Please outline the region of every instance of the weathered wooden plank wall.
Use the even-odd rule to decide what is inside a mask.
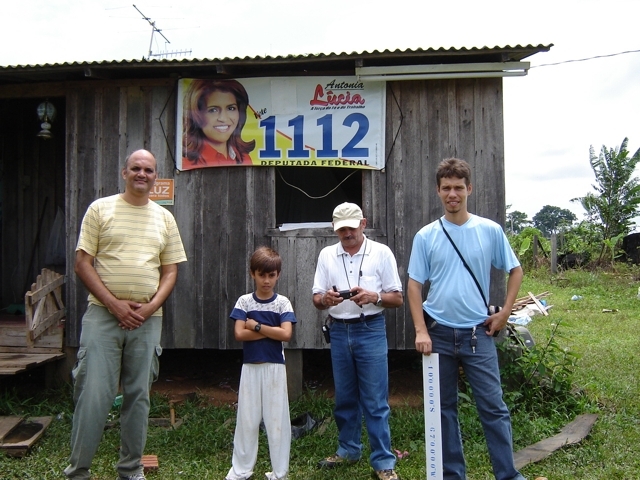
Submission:
[[[180,268],[178,283],[172,295],[173,307],[165,319],[164,342],[167,348],[239,348],[240,344],[234,341],[233,324],[229,319],[229,314],[238,296],[253,289],[252,280],[248,272],[248,260],[255,247],[270,244],[266,231],[275,224],[274,179],[272,170],[259,168],[217,168],[191,171],[176,176],[176,189],[180,196],[176,198],[175,214],[183,239],[189,261]]]
[[[145,148],[154,152],[158,161],[158,177],[169,178],[173,175],[174,165],[172,153],[166,146],[174,143],[173,126],[175,122],[175,101],[164,108],[174,91],[174,82],[157,81],[140,84],[100,82],[78,86],[68,89],[66,97],[67,118],[66,125],[67,138],[66,149],[66,195],[67,265],[67,305],[69,313],[66,328],[67,346],[77,346],[80,334],[81,318],[86,306],[87,291],[73,272],[76,244],[82,218],[89,204],[95,199],[121,192],[124,186],[121,176],[123,162],[127,154],[139,148]],[[165,141],[162,124],[168,137]],[[171,309],[171,298],[167,307]]]
[[[67,229],[69,236],[68,257],[73,259],[79,224],[88,204],[96,198],[118,192],[122,187],[120,172],[125,154],[137,148],[147,148],[157,154],[160,178],[175,178],[175,207],[169,207],[177,219],[189,261],[180,265],[178,283],[165,308],[163,343],[166,348],[239,348],[228,315],[238,296],[254,288],[248,270],[248,257],[256,246],[270,244],[283,255],[284,267],[278,290],[292,300],[299,322],[289,348],[326,348],[319,329],[325,314],[312,308],[311,287],[319,249],[338,240],[330,229],[287,232],[275,231],[275,171],[270,168],[230,168],[206,169],[174,174],[172,156],[175,139],[175,106],[173,84],[143,86],[105,84],[101,87],[76,88],[67,95]],[[414,232],[443,213],[435,188],[435,167],[444,157],[457,156],[470,162],[474,170],[474,191],[470,199],[470,211],[504,222],[504,166],[501,79],[396,82],[387,85],[386,168],[380,172],[364,172],[362,208],[369,221],[368,236],[389,245],[396,254],[401,278],[406,285],[406,271]],[[407,305],[387,312],[389,345],[393,349],[413,349],[413,329]],[[76,346],[87,293],[71,273],[68,284],[70,317],[67,330],[67,344]],[[496,281],[491,295],[496,300],[505,290]]]
[[[386,145],[391,145],[401,123],[395,144],[390,152],[387,170],[388,175],[387,198],[388,205],[387,236],[396,256],[401,276],[406,285],[406,271],[414,235],[423,226],[441,216],[443,212],[436,190],[435,170],[442,159],[452,157],[464,158],[471,164],[473,192],[469,200],[469,211],[504,224],[505,211],[504,156],[504,140],[502,106],[502,79],[484,79],[396,82],[388,85]],[[390,338],[390,348],[411,349],[415,339],[408,304],[396,312],[395,342]],[[504,274],[494,271],[492,278],[491,301],[501,303],[505,291]]]
[[[291,300],[298,322],[294,330],[294,335],[288,344],[288,348],[313,349],[319,349],[328,347],[324,340],[320,329],[326,318],[327,312],[318,310],[313,306],[312,297],[312,289],[316,264],[319,252],[326,246],[337,243],[337,236],[330,227],[325,229],[303,229],[285,232],[271,231],[271,246],[280,253],[283,260],[283,268],[278,285],[277,291],[286,296]],[[367,228],[366,233],[369,238],[378,241],[384,240],[380,231]]]
[[[52,122],[53,139],[45,140],[37,137],[41,123],[36,114],[37,106],[45,97],[24,99],[0,99],[0,147],[2,240],[0,250],[0,277],[2,306],[24,303],[24,296],[45,264],[48,241],[58,208],[64,211],[65,202],[64,171],[65,154],[64,149],[65,134],[64,129],[64,98],[48,98],[58,109],[58,120]],[[50,268],[64,273],[62,269],[52,266]]]

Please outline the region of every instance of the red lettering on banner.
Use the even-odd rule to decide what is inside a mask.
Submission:
[[[321,85],[319,84],[318,84],[315,90],[314,94],[314,98],[310,101],[310,105],[315,106],[324,106],[328,105],[328,101],[322,100],[318,99],[324,96],[324,91]]]
[[[309,102],[311,106],[347,105],[351,105],[355,104],[362,105],[365,103],[365,99],[359,94],[355,94],[351,97],[351,93],[347,91],[346,94],[342,93],[336,95],[332,90],[328,90],[326,93],[326,99],[322,99],[325,97],[325,93],[322,85],[318,84],[315,90],[313,99]]]

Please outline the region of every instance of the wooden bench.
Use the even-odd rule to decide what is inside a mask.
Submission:
[[[0,315],[0,375],[13,375],[34,367],[51,362],[65,357],[63,350],[65,308],[62,300],[61,289],[66,277],[45,268],[37,278],[30,291],[25,294],[25,315],[16,315],[6,314]]]

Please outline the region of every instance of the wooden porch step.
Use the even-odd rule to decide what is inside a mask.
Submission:
[[[66,312],[62,299],[61,287],[65,282],[65,277],[51,270],[44,268],[25,296],[23,315],[15,315],[13,311],[7,308],[0,312],[0,375],[13,375],[65,357],[63,350],[64,338],[64,319]]]
[[[27,354],[23,353],[0,353],[0,375],[11,375],[22,372],[30,368],[63,358],[67,355],[64,353],[61,352],[57,353],[31,353]]]
[[[29,333],[26,324],[25,315],[16,315],[0,314],[0,352],[4,347],[15,348],[35,348],[29,345],[28,338]],[[45,348],[61,350],[63,341],[63,325],[50,329],[41,335],[35,347],[36,348]]]
[[[29,449],[42,435],[51,422],[53,417],[49,416],[45,417],[32,417],[22,421],[17,425],[5,436],[3,441],[0,445],[0,447],[7,455],[15,457],[21,457],[25,456]]]
[[[24,315],[16,315],[0,314],[0,346],[25,346],[27,345],[26,341],[27,329]]]
[[[18,416],[5,416],[0,418],[0,444],[2,444],[6,436],[19,424],[23,421],[24,417]]]

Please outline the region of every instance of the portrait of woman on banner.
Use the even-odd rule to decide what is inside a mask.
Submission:
[[[241,133],[246,121],[249,100],[245,87],[236,80],[206,80],[198,79],[192,81],[185,91],[183,102],[182,169],[187,170],[199,168],[219,166],[250,166],[252,162],[249,154],[255,147],[255,140],[247,142],[242,140]]]

